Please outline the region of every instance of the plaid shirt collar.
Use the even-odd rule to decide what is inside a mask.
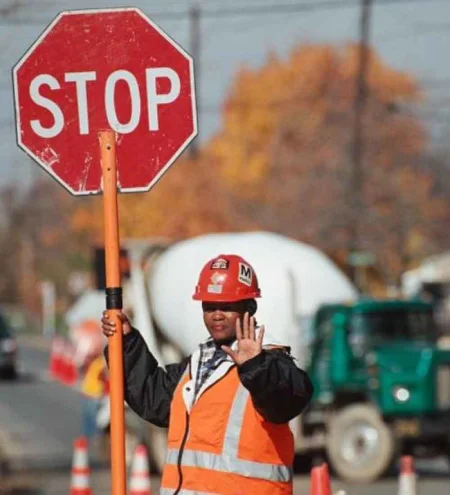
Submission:
[[[195,384],[195,394],[196,396],[201,387],[214,371],[219,367],[221,363],[231,359],[221,348],[216,345],[212,338],[208,338],[205,342],[200,344],[200,354]]]

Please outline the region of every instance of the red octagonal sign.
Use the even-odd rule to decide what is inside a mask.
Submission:
[[[124,192],[149,190],[197,134],[197,123],[194,87],[193,60],[185,51],[137,8],[63,12],[55,19],[13,69],[14,81],[18,145],[75,196],[100,192],[102,176],[99,144],[97,134],[99,130],[112,129],[117,133],[117,157],[118,187]]]

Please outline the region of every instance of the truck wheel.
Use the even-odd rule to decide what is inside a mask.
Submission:
[[[365,404],[347,406],[338,411],[329,422],[327,440],[327,452],[332,467],[339,477],[354,483],[365,483],[381,477],[391,464],[394,456],[394,440],[390,429],[384,422],[375,408]]]

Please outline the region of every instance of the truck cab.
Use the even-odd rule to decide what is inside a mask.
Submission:
[[[309,372],[315,388],[311,417],[320,410],[326,435],[326,448],[333,467],[342,477],[356,481],[364,481],[378,477],[388,468],[399,449],[432,454],[449,453],[450,435],[442,435],[442,431],[450,431],[450,351],[437,347],[438,333],[434,319],[432,304],[418,300],[362,300],[349,304],[322,305],[316,313],[313,324],[314,342],[310,353]]]

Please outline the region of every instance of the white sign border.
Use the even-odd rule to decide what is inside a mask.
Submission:
[[[36,162],[54,179],[74,196],[89,196],[101,194],[102,190],[101,185],[99,190],[93,191],[75,191],[47,166],[43,161],[24,145],[21,139],[22,135],[20,121],[20,114],[17,73],[21,67],[31,55],[35,49],[45,38],[62,17],[72,15],[115,12],[119,13],[128,12],[135,12],[180,52],[189,62],[191,91],[192,113],[194,128],[192,133],[179,148],[178,150],[147,186],[143,187],[122,189],[118,183],[119,192],[123,193],[148,192],[160,179],[198,134],[198,128],[195,81],[194,72],[194,62],[192,56],[138,8],[130,7],[122,8],[117,8],[72,10],[60,12],[46,28],[31,46],[27,50],[12,69],[13,75],[14,107],[15,111],[17,143],[20,148]]]

